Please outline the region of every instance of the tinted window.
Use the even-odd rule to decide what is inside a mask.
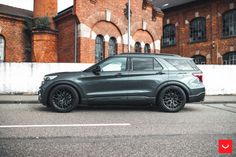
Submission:
[[[158,70],[162,69],[161,65],[153,58],[131,58],[131,66],[133,71],[140,71],[147,70],[145,71],[154,70]]]
[[[230,52],[223,55],[223,63],[226,64],[236,64],[236,52]]]
[[[206,22],[205,18],[201,17],[197,18],[195,18],[195,19],[191,21],[190,26],[190,42],[197,42],[206,40]]]
[[[193,59],[196,64],[206,64],[206,57],[201,55],[195,55],[191,57],[193,58]]]
[[[141,53],[141,43],[140,42],[136,42],[135,45],[135,52],[137,53]]]
[[[126,70],[126,66],[127,58],[125,57],[115,57],[117,58],[112,58],[107,60],[99,65],[101,67],[101,71],[124,71]]]
[[[180,70],[199,70],[199,69],[196,65],[193,60],[181,59],[165,59],[166,61],[177,69]]]
[[[169,46],[174,45],[176,44],[176,40],[175,37],[176,39],[175,35],[176,37],[175,32],[175,25],[171,24],[167,24],[169,25],[164,26],[163,33],[163,43],[162,41],[163,46]]]
[[[104,54],[104,37],[102,35],[98,35],[96,38],[96,44],[95,55],[95,59],[96,63],[102,60],[103,60]]]
[[[223,17],[223,35],[224,37],[235,36],[236,34],[236,10],[231,10],[233,11],[230,11],[224,14]]]

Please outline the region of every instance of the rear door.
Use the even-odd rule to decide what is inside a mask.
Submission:
[[[138,57],[130,57],[129,60],[130,65],[129,70],[130,68],[129,75],[129,84],[128,82],[129,89],[127,95],[128,93],[128,98],[129,102],[135,102],[135,104],[139,104],[148,103],[151,101],[155,100],[155,97],[154,92],[156,89],[160,84],[168,79],[168,75],[167,70],[164,69],[158,61],[153,57],[142,56]]]

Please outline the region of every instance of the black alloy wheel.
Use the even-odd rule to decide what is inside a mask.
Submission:
[[[186,101],[186,96],[184,92],[180,87],[171,85],[173,86],[171,86],[165,87],[161,92],[158,98],[158,104],[160,109],[167,112],[177,112],[181,110],[185,105]]]
[[[68,85],[59,85],[55,87],[54,87],[51,92],[49,98],[49,99],[50,104],[53,108],[54,109],[59,112],[67,112],[71,111],[78,105],[79,101],[79,97],[77,91],[72,87]]]

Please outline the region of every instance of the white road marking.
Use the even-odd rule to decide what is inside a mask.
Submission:
[[[128,123],[114,123],[110,124],[55,124],[39,125],[0,125],[0,128],[37,128],[52,127],[102,127],[117,126],[129,126],[132,124]]]

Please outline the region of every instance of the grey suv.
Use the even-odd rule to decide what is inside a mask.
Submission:
[[[59,112],[69,112],[79,105],[103,105],[107,104],[112,105],[151,105],[157,107],[163,111],[170,112],[178,112],[183,108],[186,102],[198,102],[203,100],[205,96],[205,88],[202,82],[202,73],[191,58],[181,57],[177,55],[161,54],[123,54],[121,55],[113,56],[106,59],[81,72],[68,72],[49,74],[45,76],[39,91],[39,101],[44,105],[50,107]]]

